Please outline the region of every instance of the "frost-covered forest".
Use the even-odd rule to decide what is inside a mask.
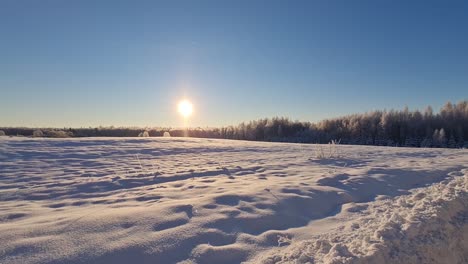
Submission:
[[[468,99],[457,103],[446,103],[438,112],[434,112],[431,106],[422,111],[411,111],[407,108],[400,110],[383,110],[345,116],[321,121],[316,123],[293,121],[288,118],[282,117],[267,118],[220,128],[191,128],[187,129],[173,128],[124,128],[109,127],[87,128],[42,129],[24,128],[1,128],[0,134],[42,137],[132,137],[145,136],[154,137],[163,136],[166,131],[172,136],[184,136],[204,138],[216,138],[263,141],[314,143],[328,143],[333,139],[345,144],[391,146],[426,147],[447,147],[451,148],[468,147]]]
[[[440,112],[434,113],[432,107],[428,107],[423,112],[417,111],[410,111],[406,108],[402,110],[374,111],[362,114],[355,114],[332,119],[327,119],[317,123],[299,122],[293,122],[286,118],[263,119],[241,124],[236,127],[229,127],[221,129],[221,138],[274,141],[285,141],[319,143],[326,143],[332,140],[341,140],[342,144],[427,147],[463,147],[468,139],[468,100],[456,104],[448,103],[441,108]]]

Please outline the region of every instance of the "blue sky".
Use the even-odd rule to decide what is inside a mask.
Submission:
[[[180,126],[183,122],[175,110],[178,101],[186,97],[194,103],[195,112],[190,121],[191,126],[221,126],[264,117],[284,116],[303,121],[317,121],[325,118],[378,109],[407,107],[414,109],[432,105],[437,109],[447,101],[454,102],[468,98],[468,3],[464,1],[217,1],[45,1],[0,0],[0,126],[27,126],[82,127],[103,125],[128,126]]]

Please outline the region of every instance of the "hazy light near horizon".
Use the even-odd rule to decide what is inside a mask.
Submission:
[[[193,112],[193,105],[189,100],[185,99],[178,103],[178,112],[185,118],[187,118],[191,116]]]

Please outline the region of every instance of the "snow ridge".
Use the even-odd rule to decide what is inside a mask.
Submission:
[[[443,181],[427,187],[415,189],[409,194],[390,199],[379,200],[374,202],[352,206],[346,209],[350,212],[356,211],[350,224],[341,226],[332,232],[317,236],[316,239],[294,243],[267,257],[257,262],[264,263],[325,263],[329,264],[342,263],[358,264],[377,263],[468,263],[468,170],[464,169],[458,172],[453,172],[451,177]],[[363,207],[368,209],[360,211]]]

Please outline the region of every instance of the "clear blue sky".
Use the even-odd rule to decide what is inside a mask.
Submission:
[[[176,103],[185,96],[195,105],[195,113],[189,123],[194,126],[217,126],[237,123],[263,117],[286,116],[296,120],[309,121],[369,110],[407,107],[414,109],[432,105],[437,109],[447,101],[453,102],[468,98],[468,1],[460,1],[205,1],[92,1],[2,0],[0,6],[0,126],[29,126],[82,127],[103,125],[130,126],[180,126],[182,122],[176,111]]]

